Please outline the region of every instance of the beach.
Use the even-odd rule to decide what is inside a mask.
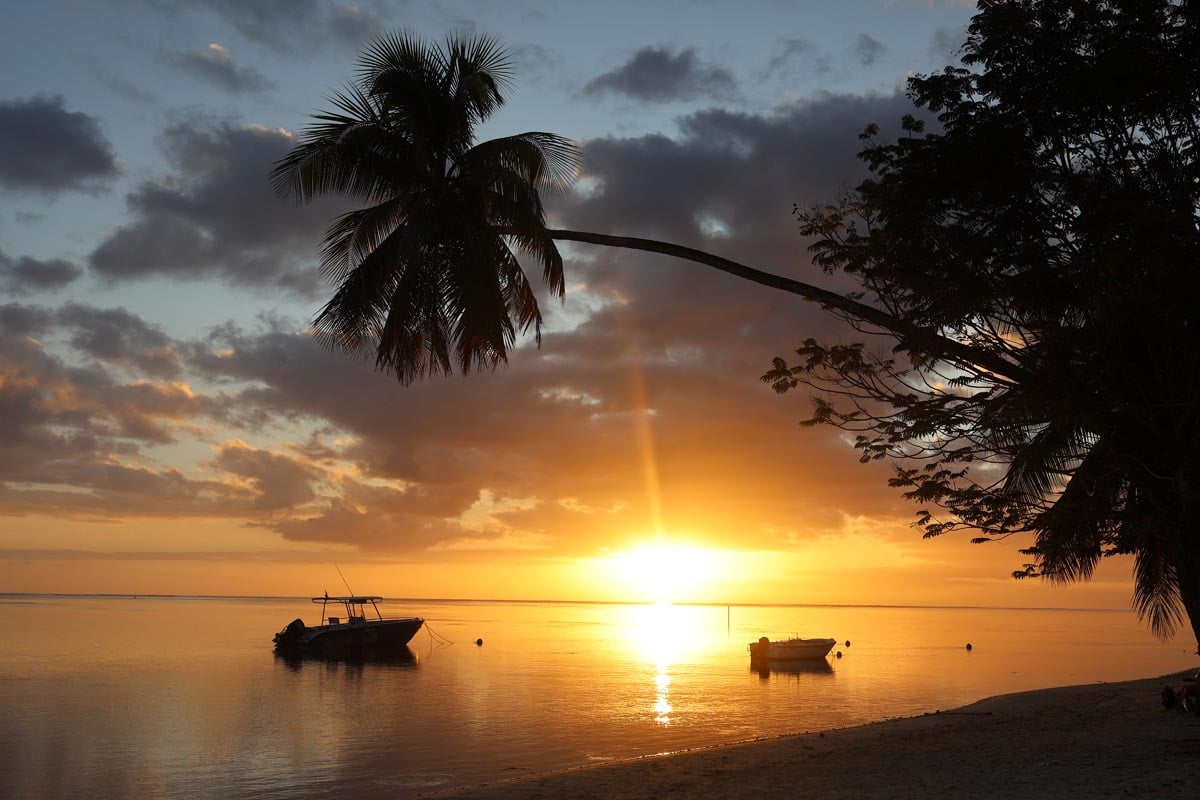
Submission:
[[[1128,682],[1062,687],[997,696],[957,709],[836,730],[781,737],[621,762],[487,784],[476,788],[430,795],[437,798],[515,800],[599,800],[677,797],[708,799],[814,796],[829,800],[880,798],[1141,798],[1194,798],[1200,790],[1200,715],[1163,710],[1159,694],[1164,684],[1178,688],[1191,672]]]

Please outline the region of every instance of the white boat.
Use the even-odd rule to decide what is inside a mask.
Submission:
[[[752,660],[785,661],[823,659],[838,641],[831,638],[793,638],[777,641],[771,641],[766,637],[761,637],[758,641],[748,644]]]

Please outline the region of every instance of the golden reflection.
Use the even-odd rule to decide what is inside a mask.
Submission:
[[[665,727],[670,725],[672,708],[669,701],[669,689],[671,681],[670,676],[666,674],[664,665],[659,665],[660,670],[655,676],[655,682],[656,688],[654,709],[656,722]]]
[[[622,607],[623,624],[619,628],[626,631],[633,649],[641,662],[653,666],[652,680],[654,684],[652,713],[655,723],[664,726],[671,725],[674,712],[670,697],[672,665],[691,660],[711,648],[712,625],[705,626],[705,616],[713,613],[712,608],[674,605],[664,602],[651,605]]]

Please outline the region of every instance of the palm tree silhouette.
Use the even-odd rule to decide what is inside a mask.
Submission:
[[[402,32],[377,38],[362,54],[356,78],[346,90],[332,95],[333,110],[314,115],[316,122],[301,132],[295,148],[272,169],[271,180],[278,197],[303,204],[328,193],[349,196],[365,206],[336,218],[326,233],[321,256],[322,273],[339,288],[313,321],[315,333],[326,345],[361,354],[374,347],[377,368],[394,372],[403,384],[434,374],[494,367],[504,360],[518,333],[532,327],[539,342],[542,317],[533,291],[513,250],[527,254],[540,264],[549,290],[560,298],[564,292],[563,264],[555,239],[659,253],[705,265],[766,286],[805,297],[846,318],[886,329],[908,349],[1017,380],[1031,378],[1019,365],[921,327],[852,298],[681,245],[640,238],[547,228],[541,192],[569,186],[579,164],[574,143],[550,132],[528,132],[476,143],[475,128],[503,104],[512,69],[504,50],[489,36],[449,37],[441,48]]]

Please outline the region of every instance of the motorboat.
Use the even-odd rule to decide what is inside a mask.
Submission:
[[[779,661],[790,661],[824,659],[836,643],[837,640],[830,638],[803,638],[795,637],[775,642],[764,636],[757,641],[750,643],[748,647],[752,660]]]
[[[302,619],[297,618],[274,636],[275,650],[283,652],[303,652],[329,654],[362,652],[404,648],[425,623],[421,617],[395,618],[384,618],[377,606],[384,598],[376,596],[350,596],[334,597],[326,596],[312,598],[312,602],[322,604],[321,624],[307,627]],[[330,605],[343,607],[343,614],[338,616],[327,615]],[[369,618],[365,610],[368,605],[374,610],[374,618]]]

